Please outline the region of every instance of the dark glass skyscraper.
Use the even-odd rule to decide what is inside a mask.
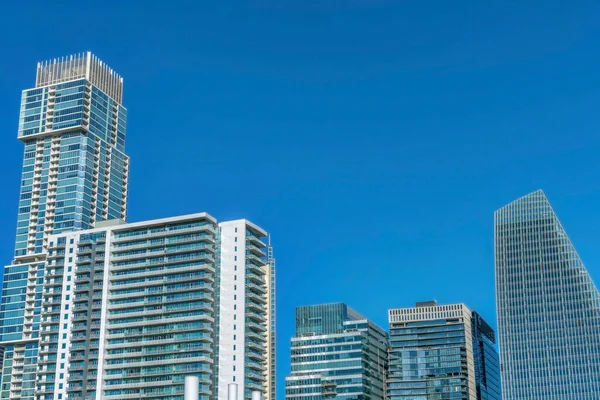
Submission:
[[[503,392],[505,400],[585,400],[600,399],[600,295],[585,267],[543,192],[535,191],[503,207],[495,213],[495,249],[496,291]]]
[[[387,333],[363,316],[343,303],[334,303],[296,308],[296,337],[291,340],[291,376],[286,378],[286,400],[320,400],[324,399],[351,400],[383,400],[385,388]]]
[[[498,400],[502,399],[501,393],[500,370],[499,356],[495,347],[496,343],[496,336],[494,331],[487,323],[477,312],[473,312],[471,322],[473,345],[473,351],[477,399],[484,400]]]
[[[498,356],[493,346],[494,340],[494,332],[480,316],[470,311],[464,304],[440,305],[433,301],[417,303],[416,307],[389,310],[390,329],[389,372],[387,390],[388,400],[502,400],[499,385],[499,375]]]

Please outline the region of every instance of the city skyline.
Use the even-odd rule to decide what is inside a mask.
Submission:
[[[245,399],[259,392],[265,400],[274,400],[276,391],[275,260],[269,233],[246,219],[218,222],[213,216],[203,213],[132,223],[126,223],[129,159],[124,153],[126,109],[122,108],[123,78],[89,51],[38,63],[35,89],[23,90],[18,136],[25,144],[14,263],[4,269],[0,322],[2,361],[1,399],[117,399],[141,397],[152,399],[183,399],[185,375],[196,375],[197,391],[202,399],[225,398],[236,384],[238,397]]]
[[[139,20],[139,5],[110,3],[103,10],[86,5],[64,7],[8,5],[6,15],[12,16],[0,29],[9,40],[0,64],[0,106],[0,139],[3,192],[0,198],[0,251],[5,264],[12,260],[23,147],[15,138],[21,90],[34,85],[32,71],[39,60],[90,49],[125,77],[124,103],[128,109],[128,152],[132,156],[128,220],[140,221],[207,210],[224,221],[245,217],[269,228],[277,246],[280,266],[278,301],[279,315],[278,392],[290,364],[285,340],[293,335],[293,309],[298,305],[344,301],[385,327],[386,307],[408,306],[416,300],[435,298],[441,303],[465,302],[495,325],[492,211],[533,190],[544,189],[596,283],[600,275],[600,257],[597,253],[600,191],[593,185],[600,171],[591,160],[600,148],[596,112],[598,56],[594,50],[599,35],[590,16],[597,15],[598,4],[584,4],[576,10],[554,1],[543,9],[526,4],[503,7],[496,5],[405,4],[301,5],[262,5],[234,10],[224,6],[186,5],[176,1],[166,6],[146,5],[144,22]],[[65,35],[64,24],[44,24],[49,41],[41,40],[36,21],[66,21],[79,19],[83,12],[90,27]],[[367,229],[358,234],[356,215],[364,216]],[[367,287],[368,296],[356,296],[354,287]],[[220,195],[206,197],[207,189]]]

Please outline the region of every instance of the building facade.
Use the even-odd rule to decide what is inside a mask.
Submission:
[[[344,400],[385,400],[385,377],[387,370],[387,336],[386,332],[357,312],[343,303],[335,303],[314,306],[300,307],[296,309],[296,336],[291,341],[291,375],[286,378],[286,399],[311,400],[333,399]]]
[[[387,395],[389,400],[459,400],[500,400],[498,356],[493,347],[493,331],[478,315],[474,315],[464,304],[440,305],[433,301],[417,303],[415,307],[389,310],[390,335],[389,362],[389,372],[387,386]]]
[[[18,137],[24,144],[24,151],[15,248],[13,264],[5,267],[0,316],[0,343],[6,348],[0,398],[33,399],[42,303],[45,257],[49,236],[56,233],[92,228],[97,221],[126,217],[129,159],[125,152],[126,110],[122,104],[123,79],[96,57],[89,52],[37,64],[36,87],[22,92]]]
[[[217,392],[220,399],[227,399],[229,383],[236,383],[238,388],[238,399],[250,399],[252,390],[262,391],[265,399],[274,400],[274,379],[275,363],[271,353],[275,345],[275,339],[273,330],[275,317],[274,296],[274,282],[275,276],[273,255],[267,256],[267,247],[262,239],[268,236],[266,231],[246,220],[238,220],[219,223],[219,295],[218,330]]]
[[[501,390],[499,353],[496,349],[496,336],[494,331],[487,323],[477,312],[473,312],[471,321],[473,345],[475,377],[477,398],[481,400],[502,400]]]
[[[556,400],[588,400],[600,398],[600,294],[542,190],[525,195],[495,212],[495,258],[496,292],[503,392],[505,400],[526,400],[533,399]]]
[[[50,235],[44,275],[40,339],[35,396],[41,400],[80,399],[115,400],[128,399],[183,400],[185,375],[199,376],[200,399],[215,399],[221,383],[239,383],[239,399],[247,399],[251,390],[260,390],[266,398],[270,392],[268,371],[275,370],[268,357],[271,320],[268,282],[271,275],[264,238],[268,235],[263,229],[245,220],[219,223],[207,213],[127,224],[121,221],[103,222],[95,229]]]

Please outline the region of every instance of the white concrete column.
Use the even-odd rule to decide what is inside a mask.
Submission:
[[[238,385],[235,383],[232,383],[228,384],[228,399],[226,400],[237,400],[238,396]]]
[[[251,395],[251,399],[254,400],[262,400],[262,393],[259,391],[252,391]]]
[[[199,377],[195,376],[185,376],[185,385],[184,400],[199,400]]]

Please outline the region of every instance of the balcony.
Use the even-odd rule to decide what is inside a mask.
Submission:
[[[248,288],[248,289],[259,295],[263,295],[266,294],[266,290],[261,284],[260,286],[254,283],[250,282],[245,286]]]
[[[150,238],[165,237],[176,235],[182,235],[187,233],[200,232],[208,232],[213,235],[216,233],[215,229],[212,225],[207,223],[207,224],[200,226],[190,228],[170,230],[162,231],[158,232],[139,234],[141,235],[127,236],[115,237],[113,240],[114,243],[121,243],[127,241],[136,241]]]
[[[265,262],[260,258],[253,254],[246,254],[246,260],[254,264],[259,267],[265,265]],[[247,265],[248,266],[249,266],[248,262]]]
[[[264,335],[260,334],[258,334],[250,330],[246,332],[247,337],[251,338],[258,341],[262,343],[266,343],[266,339]]]
[[[252,300],[260,304],[266,305],[266,299],[262,296],[257,295],[252,292],[248,292],[247,294],[247,298]]]
[[[246,269],[250,272],[248,278],[249,278],[254,274],[261,278],[264,274],[265,276],[265,271],[260,267],[251,262],[247,262],[246,265]],[[260,283],[264,283],[264,278],[260,280]]]
[[[260,248],[262,248],[266,247],[266,244],[264,242],[254,235],[250,233],[248,233],[246,237],[249,242],[250,243]]]
[[[253,254],[258,257],[265,257],[266,255],[261,248],[258,247],[252,244],[248,244],[247,246],[247,250],[249,251]]]

